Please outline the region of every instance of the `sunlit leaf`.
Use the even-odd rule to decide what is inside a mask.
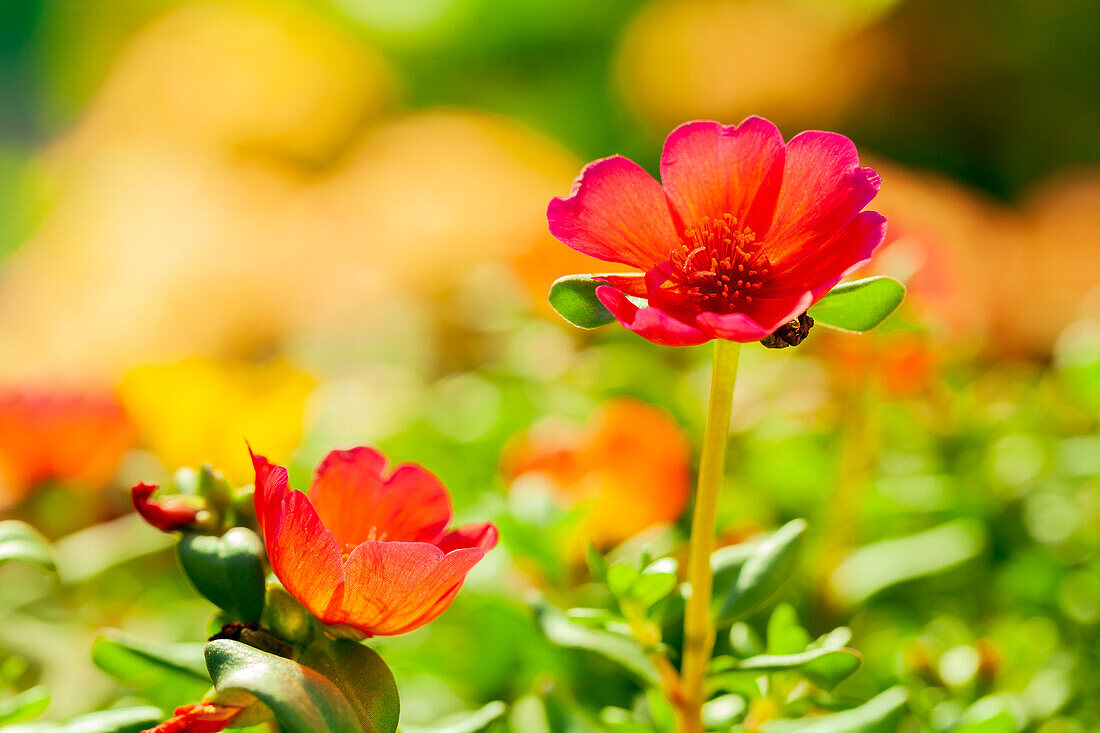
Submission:
[[[862,662],[862,658],[856,650],[848,649],[831,650],[819,649],[796,654],[782,655],[760,655],[739,661],[730,669],[761,672],[793,671],[799,673],[815,684],[825,689],[831,689],[858,670]]]
[[[49,704],[50,698],[49,692],[45,687],[37,686],[0,701],[0,726],[5,726],[19,722],[33,719],[45,711]]]
[[[858,548],[836,568],[831,577],[831,583],[837,597],[849,604],[856,605],[882,590],[906,581],[939,574],[956,567],[978,556],[986,546],[986,532],[984,527],[975,520],[959,519],[907,537],[885,540]]]
[[[896,733],[908,699],[908,693],[905,688],[898,686],[889,689],[856,708],[824,716],[795,720],[778,720],[767,723],[761,728],[762,733]]]
[[[166,717],[157,707],[143,706],[142,707],[122,708],[95,712],[80,716],[64,723],[31,723],[4,727],[4,733],[137,733],[156,726]]]
[[[800,545],[808,526],[805,520],[797,519],[788,523],[764,539],[744,563],[719,612],[719,621],[725,623],[745,617],[761,606],[781,587],[795,569]]]
[[[573,325],[585,329],[593,329],[614,322],[615,318],[597,298],[595,292],[597,288],[606,283],[596,280],[597,274],[577,274],[560,278],[552,284],[548,297],[549,304],[560,316]],[[640,306],[647,305],[644,299],[626,296]]]
[[[301,663],[321,673],[339,689],[355,712],[365,733],[393,733],[397,728],[400,715],[400,705],[397,687],[390,669],[374,650],[362,644],[346,639],[340,639],[327,643],[315,642],[301,659]]]
[[[742,719],[747,709],[747,704],[745,698],[736,694],[725,694],[710,700],[703,705],[702,716],[706,730],[727,730]]]
[[[158,671],[186,675],[208,684],[209,682],[203,655],[204,642],[170,644],[162,642],[141,640],[119,631],[109,630],[94,640],[92,647],[92,661],[102,670],[129,684],[134,684],[136,678]]]
[[[656,669],[638,645],[632,640],[616,634],[589,627],[569,620],[563,613],[541,602],[536,608],[540,625],[549,640],[558,645],[569,648],[582,649],[609,659],[630,672],[641,681],[653,686],[659,685],[660,679]]]
[[[55,566],[51,551],[48,543],[44,537],[28,524],[15,520],[0,521],[0,565],[14,561],[29,563],[47,570],[54,570]]]
[[[501,718],[507,710],[507,706],[503,702],[498,701],[487,704],[475,712],[462,714],[454,719],[434,726],[414,726],[406,725],[402,726],[403,733],[476,733],[483,730],[495,721]]]
[[[835,287],[807,312],[818,323],[845,331],[862,332],[872,329],[888,317],[903,300],[906,292],[905,286],[891,277],[877,276],[841,284]]]
[[[314,670],[290,660],[263,652],[232,640],[220,639],[205,645],[206,666],[218,692],[218,700],[229,704],[233,693],[246,693],[262,701],[271,711],[284,733],[361,733],[361,727],[356,714],[346,698],[329,680]]]
[[[179,555],[182,567],[196,589],[205,597],[235,619],[247,622],[258,621],[262,612],[265,587],[265,575],[263,565],[263,544],[255,533],[246,528],[238,527],[229,530],[221,537],[193,534],[186,534],[179,544]]]

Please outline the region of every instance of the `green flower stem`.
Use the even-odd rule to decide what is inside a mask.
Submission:
[[[680,733],[703,733],[702,706],[704,702],[704,674],[714,646],[715,629],[710,610],[713,580],[709,560],[715,548],[717,504],[723,481],[733,394],[741,348],[739,343],[717,339],[715,343],[711,388],[692,519],[687,578],[692,592],[686,603],[681,677],[681,690],[685,724]]]

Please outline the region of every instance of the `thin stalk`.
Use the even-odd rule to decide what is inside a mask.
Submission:
[[[703,733],[702,706],[704,702],[704,677],[714,644],[715,631],[710,609],[713,583],[710,558],[715,549],[716,511],[723,480],[733,394],[741,348],[741,344],[719,339],[715,343],[711,388],[692,519],[687,578],[692,593],[686,602],[681,673],[681,689],[686,723],[679,733]]]

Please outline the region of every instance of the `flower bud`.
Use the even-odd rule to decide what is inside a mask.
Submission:
[[[272,582],[267,585],[265,597],[264,609],[261,619],[262,624],[280,638],[296,646],[305,647],[312,639],[315,631],[313,618],[309,611],[283,588],[280,584]]]
[[[191,528],[209,518],[210,514],[206,507],[206,502],[200,498],[178,494],[168,496],[158,500],[151,499],[152,495],[160,485],[142,482],[132,488],[132,499],[135,509],[147,523],[165,532]]]

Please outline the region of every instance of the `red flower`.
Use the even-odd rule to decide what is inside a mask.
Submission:
[[[175,711],[174,716],[154,728],[142,732],[144,733],[217,733],[226,729],[243,709],[237,706],[225,706],[214,703],[200,703],[178,707]]]
[[[165,532],[171,532],[193,524],[198,512],[198,507],[182,496],[172,496],[157,500],[150,498],[159,485],[143,482],[132,487],[132,499],[135,509],[147,523]]]
[[[674,346],[699,344],[714,338],[745,342],[761,340],[804,312],[840,280],[866,263],[885,235],[885,218],[876,212],[862,211],[879,190],[879,177],[872,169],[859,166],[855,145],[842,134],[806,131],[785,144],[777,127],[762,118],[750,117],[736,127],[709,121],[688,122],[672,132],[666,141],[660,162],[661,184],[635,163],[617,155],[586,165],[568,197],[551,200],[548,210],[550,232],[562,242],[595,258],[635,266],[645,274],[604,276],[596,295],[624,327],[654,342]]]
[[[403,464],[384,477],[387,459],[375,449],[359,447],[331,452],[317,468],[309,495],[289,489],[287,471],[254,454],[256,513],[272,568],[287,590],[324,623],[351,627],[369,636],[402,634],[432,621],[447,609],[471,568],[497,543],[497,529],[490,523],[467,525],[445,532],[453,516],[448,492],[435,476],[417,464]]]

